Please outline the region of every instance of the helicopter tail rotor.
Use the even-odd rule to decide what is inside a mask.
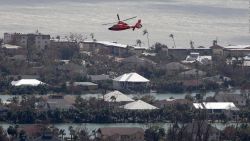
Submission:
[[[136,28],[140,29],[142,27],[141,20],[140,18],[137,23],[132,27],[134,32],[135,28]]]

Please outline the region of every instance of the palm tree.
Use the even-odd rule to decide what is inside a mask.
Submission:
[[[194,41],[190,40],[190,45],[191,49],[194,49]]]
[[[138,39],[136,41],[136,45],[140,46],[141,47],[142,42],[140,41],[142,40]]]
[[[116,101],[116,97],[115,96],[111,96],[110,98],[112,102],[115,102]]]
[[[150,47],[149,38],[149,33],[146,28],[145,30],[144,28],[143,32],[143,36],[146,35],[147,35],[148,45],[148,47]]]
[[[174,39],[174,35],[172,34],[170,34],[169,37],[172,38],[174,44],[174,48],[176,48],[175,40]]]
[[[92,41],[95,41],[94,33],[91,33],[90,35],[92,39]]]
[[[63,140],[63,136],[66,135],[65,130],[66,129],[61,129],[60,128],[59,133],[61,136],[62,141]]]
[[[75,131],[73,127],[72,126],[68,126],[70,127],[68,128],[70,132],[70,137],[72,141],[73,139],[73,138],[75,135]]]
[[[58,35],[57,34],[56,38],[58,41],[59,43],[60,39],[60,36]]]

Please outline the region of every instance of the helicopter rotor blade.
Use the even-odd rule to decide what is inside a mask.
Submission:
[[[138,16],[136,16],[132,17],[121,21],[126,21],[136,18]]]
[[[119,22],[120,20],[119,14],[118,13],[117,16]]]
[[[116,24],[118,22],[113,22],[111,23],[106,23],[101,25],[107,25]]]

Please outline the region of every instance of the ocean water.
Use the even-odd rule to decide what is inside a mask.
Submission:
[[[2,37],[4,32],[16,32],[29,33],[34,32],[38,29],[40,32],[54,36],[59,35],[63,37],[72,33],[82,33],[86,38],[90,39],[90,33],[94,33],[96,40],[102,40],[115,41],[126,44],[133,45],[137,39],[142,40],[144,46],[147,46],[146,36],[141,35],[143,30],[147,28],[151,45],[158,41],[172,47],[174,42],[169,38],[169,34],[174,34],[177,47],[181,47],[190,48],[189,41],[194,40],[194,46],[210,46],[213,40],[217,38],[219,44],[223,45],[234,44],[250,44],[249,24],[249,0],[174,0],[7,0],[0,0],[0,37]],[[102,23],[116,22],[116,14],[119,13],[121,19],[124,19],[135,16],[142,20],[143,25],[142,29],[134,31],[130,30],[120,32],[116,32],[107,30],[108,26],[103,26]],[[135,24],[137,19],[128,21],[129,24]]]

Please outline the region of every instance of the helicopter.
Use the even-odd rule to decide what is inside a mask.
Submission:
[[[126,23],[124,22],[130,20],[131,20],[136,18],[137,16],[132,17],[124,20],[120,20],[119,14],[117,14],[117,16],[118,22],[109,23],[103,24],[101,25],[106,25],[115,24],[109,28],[107,29],[114,31],[120,31],[124,30],[131,29],[134,31],[136,28],[139,29],[142,27],[141,20],[142,19],[138,19],[137,23],[134,25],[129,25]]]

